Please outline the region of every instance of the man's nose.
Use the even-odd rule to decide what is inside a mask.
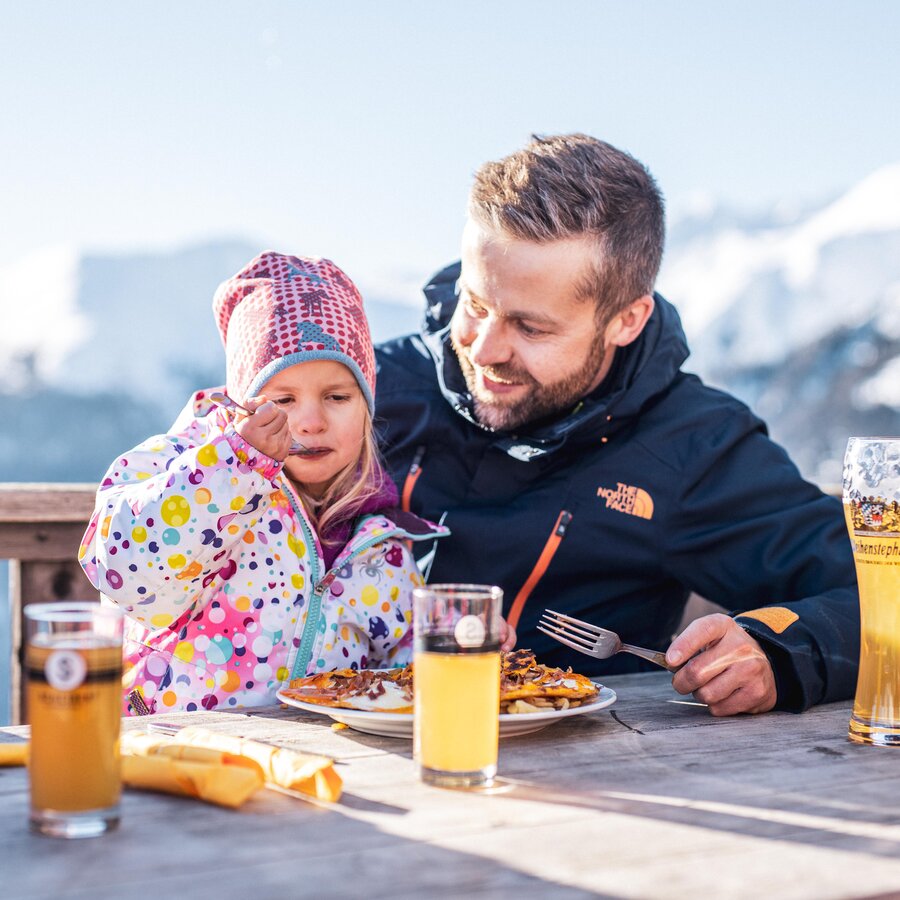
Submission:
[[[469,355],[471,363],[483,367],[487,367],[508,362],[511,354],[509,343],[505,336],[505,330],[502,321],[487,319],[482,319],[474,326],[474,336],[469,346]]]

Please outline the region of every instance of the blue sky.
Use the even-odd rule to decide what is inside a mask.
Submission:
[[[75,3],[4,3],[0,21],[0,266],[45,245],[68,242],[96,251],[166,247],[223,236],[242,236],[290,252],[330,255],[355,275],[429,273],[456,253],[469,179],[480,162],[512,151],[533,132],[586,131],[631,151],[653,170],[675,215],[700,194],[742,207],[801,204],[832,196],[880,166],[900,159],[900,118],[897,114],[900,4],[865,2],[599,2],[369,2],[158,2],[141,5],[85,0]]]

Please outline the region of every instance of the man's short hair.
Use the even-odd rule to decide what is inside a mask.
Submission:
[[[469,200],[469,216],[492,230],[519,239],[542,243],[586,236],[596,238],[598,253],[579,290],[579,295],[596,300],[599,319],[607,320],[640,297],[652,293],[663,253],[665,230],[663,198],[650,172],[632,156],[600,140],[578,133],[545,137],[535,136],[524,148],[500,160],[486,163],[477,171]]]

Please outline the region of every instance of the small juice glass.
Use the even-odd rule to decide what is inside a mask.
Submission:
[[[27,708],[31,731],[29,770],[31,803],[30,822],[32,830],[45,835],[70,838],[95,837],[118,826],[121,786],[119,738],[122,697],[122,614],[118,609],[94,603],[60,602],[25,606],[26,628],[25,672],[27,681]]]
[[[495,586],[456,584],[423,586],[414,592],[414,753],[423,782],[443,787],[471,788],[489,786],[493,781],[497,768],[500,680],[500,628],[503,591]]]

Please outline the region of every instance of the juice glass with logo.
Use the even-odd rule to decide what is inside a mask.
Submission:
[[[52,836],[74,838],[98,836],[118,826],[121,786],[119,738],[122,697],[122,614],[118,609],[94,603],[60,602],[25,606],[26,628],[25,665],[28,719],[32,728],[29,754],[30,822],[33,831]]]
[[[852,544],[860,596],[861,642],[858,682],[849,728],[849,739],[860,743],[900,746],[900,437],[850,437],[844,462],[843,481],[844,512]]]
[[[496,773],[499,730],[500,660],[500,629],[503,591],[495,586],[461,584],[443,584],[423,587],[414,591],[414,753],[423,782],[444,787],[471,788],[491,785]]]

